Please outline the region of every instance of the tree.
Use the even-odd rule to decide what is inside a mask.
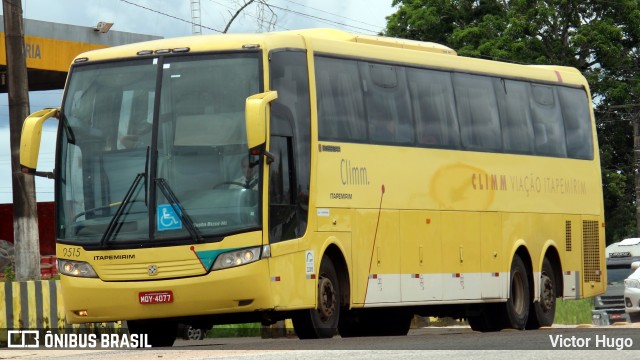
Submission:
[[[226,24],[225,28],[222,32],[226,34],[232,24],[243,11],[252,4],[256,5],[257,16],[256,17],[258,24],[259,31],[269,31],[273,29],[277,20],[277,16],[274,10],[269,5],[267,0],[243,0],[243,2],[238,4],[238,9],[233,13],[229,12],[231,16],[230,20]]]
[[[575,67],[583,73],[589,82],[595,105],[596,122],[600,146],[607,235],[607,244],[636,234],[636,205],[635,194],[635,177],[638,170],[634,164],[632,120],[640,119],[640,107],[635,107],[640,91],[640,55],[638,45],[640,41],[640,0],[603,1],[599,0],[394,0],[392,4],[397,7],[397,11],[388,17],[385,35],[440,43],[456,49],[459,55],[530,64],[551,64]]]

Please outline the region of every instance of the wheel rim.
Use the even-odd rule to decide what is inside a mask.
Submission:
[[[323,321],[327,321],[334,314],[336,305],[336,296],[334,287],[332,282],[328,278],[321,276],[319,280],[319,300],[318,311],[322,320]]]
[[[551,281],[550,277],[543,273],[541,279],[541,283],[540,306],[544,312],[548,312],[552,309],[555,299],[555,292],[552,281]]]
[[[512,290],[511,294],[514,311],[518,314],[523,314],[525,306],[524,291],[524,284],[521,272],[515,272],[513,277],[512,284]]]

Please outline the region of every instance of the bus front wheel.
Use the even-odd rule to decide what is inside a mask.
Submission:
[[[293,316],[292,320],[295,332],[300,339],[332,338],[336,333],[340,314],[341,302],[340,286],[333,262],[326,255],[322,259],[318,276],[318,288],[317,292],[318,296],[316,308],[299,312]]]

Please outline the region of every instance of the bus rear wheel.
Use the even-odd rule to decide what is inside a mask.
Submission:
[[[527,329],[537,329],[543,326],[551,326],[553,323],[555,315],[557,293],[555,286],[555,277],[551,263],[546,257],[543,262],[540,280],[540,301],[530,304],[530,312],[527,325]]]
[[[332,338],[336,333],[340,315],[341,301],[340,287],[334,265],[329,257],[324,256],[321,262],[318,277],[318,296],[316,308],[299,312],[292,317],[292,322],[297,336],[302,339]]]
[[[506,313],[507,327],[508,327],[520,330],[524,330],[528,319],[531,300],[529,288],[529,284],[526,267],[521,259],[518,255],[515,255],[512,262],[510,274],[510,292],[509,297],[505,305]]]

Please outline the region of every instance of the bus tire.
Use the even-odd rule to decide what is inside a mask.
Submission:
[[[325,256],[322,259],[318,276],[318,296],[316,308],[299,312],[292,317],[292,322],[297,336],[301,339],[307,339],[330,338],[336,334],[340,315],[341,303],[340,285],[338,279],[333,263],[329,257]]]
[[[526,267],[519,256],[515,255],[511,264],[510,277],[509,296],[505,305],[506,313],[507,327],[521,330],[525,329],[527,323],[531,301],[529,288],[529,284]]]
[[[554,320],[555,314],[557,294],[556,288],[555,275],[550,261],[545,256],[540,277],[540,301],[530,304],[530,311],[526,329],[537,329],[543,326],[551,326]]]
[[[155,347],[172,347],[177,337],[178,327],[178,323],[173,321],[160,319],[153,319],[149,320],[135,320],[127,321],[127,327],[130,334],[147,334],[148,345]]]

